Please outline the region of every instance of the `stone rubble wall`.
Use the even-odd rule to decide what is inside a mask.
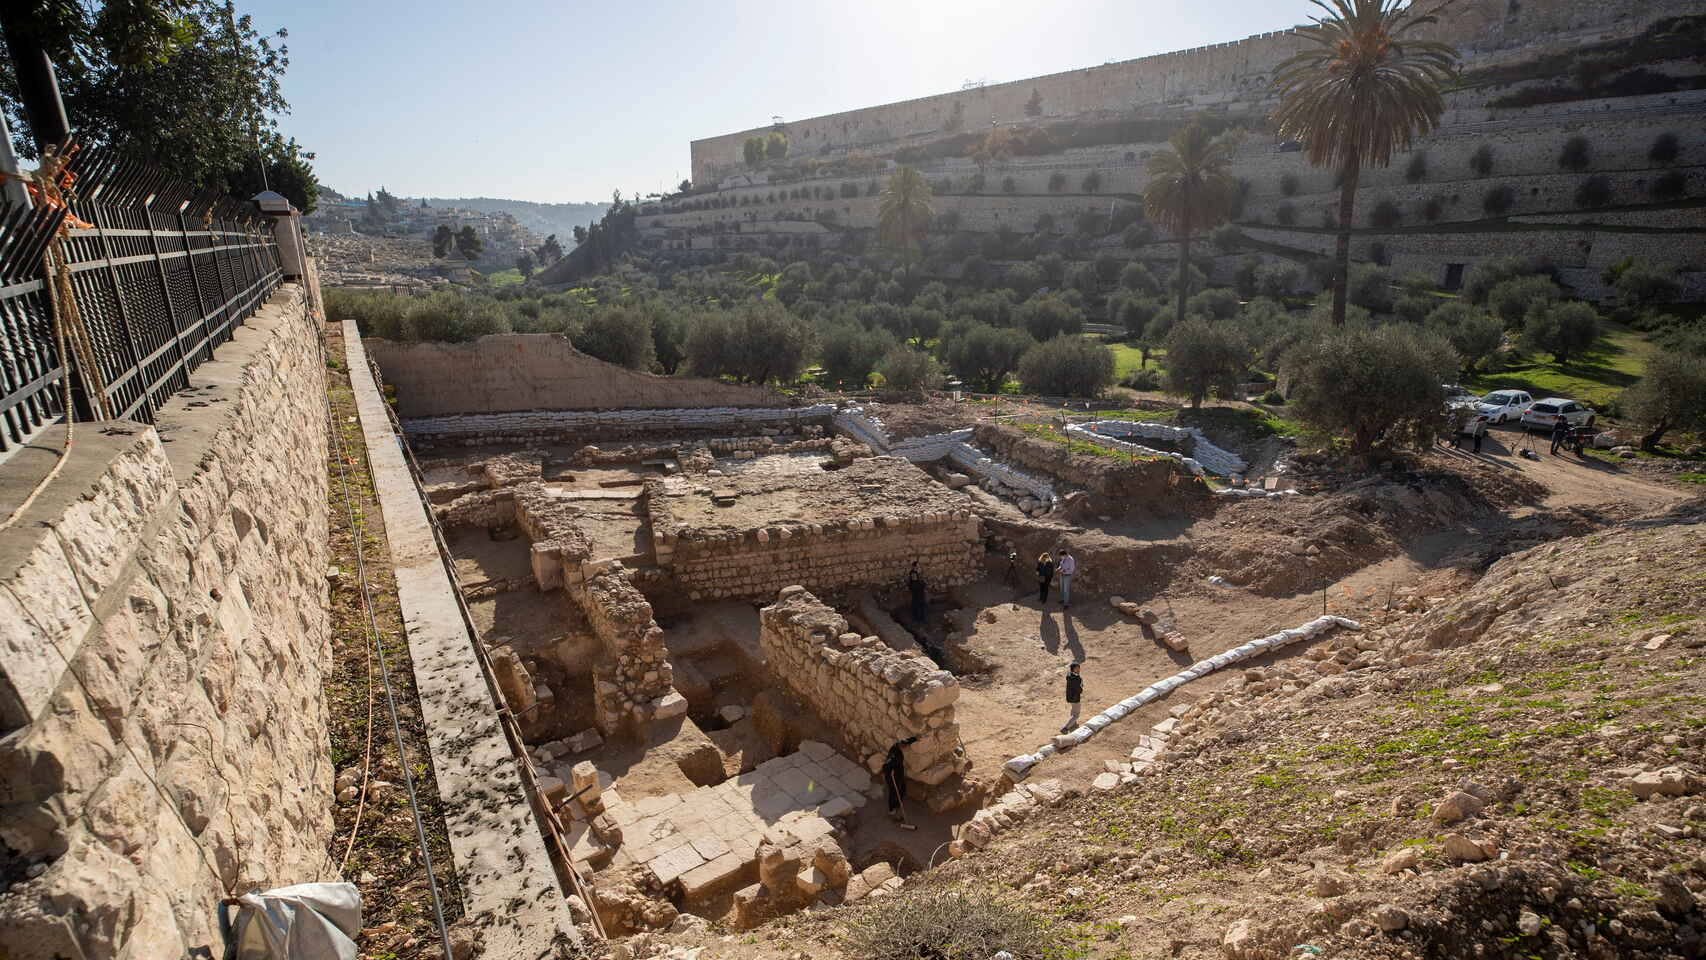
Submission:
[[[961,690],[956,677],[919,655],[896,652],[874,637],[864,638],[848,631],[848,621],[797,584],[779,590],[776,602],[760,610],[760,645],[772,676],[839,730],[850,746],[862,754],[869,768],[876,772],[891,745],[907,736],[920,738],[906,752],[908,777],[933,786],[968,768],[967,760],[955,753],[960,737],[954,706]]]
[[[81,424],[61,472],[15,525],[0,534],[0,751],[0,837],[10,888],[0,894],[0,955],[19,960],[54,957],[175,957],[222,952],[215,911],[228,886],[239,891],[338,878],[325,852],[332,835],[332,775],[322,683],[329,656],[325,366],[300,285],[286,284],[193,375],[194,385],[162,406],[155,427],[129,422]],[[30,467],[27,448],[0,468],[0,474]]]
[[[1174,689],[1222,668],[1262,655],[1271,650],[1315,637],[1328,630],[1339,628],[1361,632],[1361,624],[1343,617],[1327,615],[1315,619],[1297,628],[1284,630],[1246,643],[1195,663],[1185,670],[1163,679],[1091,717],[1078,727],[1057,737],[1033,753],[1012,757],[1002,766],[1015,777],[1025,777],[1037,764],[1059,752],[1081,744],[1111,724],[1125,718],[1131,712],[1171,693]]]
[[[976,439],[981,446],[995,451],[1005,458],[1038,470],[1065,482],[1105,496],[1138,499],[1158,499],[1165,494],[1174,469],[1170,461],[1135,462],[1075,453],[1060,444],[1032,438],[1016,427],[982,423],[976,429]]]
[[[832,405],[820,404],[796,408],[748,408],[728,407],[608,410],[539,410],[520,412],[417,417],[404,420],[404,428],[413,442],[472,446],[503,443],[558,442],[582,442],[592,439],[631,439],[660,434],[708,434],[724,438],[737,431],[760,432],[767,429],[795,428],[827,422],[834,412]]]
[[[583,612],[603,647],[604,655],[594,670],[596,722],[606,737],[632,725],[685,714],[688,702],[673,688],[673,669],[669,663],[662,628],[656,623],[651,605],[632,582],[630,574],[619,565],[593,574],[568,587]]]
[[[720,598],[767,599],[785,586],[803,584],[822,590],[877,583],[901,583],[914,560],[933,588],[973,583],[981,575],[982,539],[978,520],[966,512],[940,512],[907,517],[888,516],[800,526],[772,526],[741,532],[698,537],[654,523],[653,534],[658,563],[671,569],[675,580],[688,589],[692,600]]]
[[[467,343],[403,343],[377,339],[364,340],[365,351],[378,365],[386,382],[395,389],[399,416],[409,418],[538,410],[614,410],[667,407],[774,407],[782,400],[774,391],[704,379],[658,376],[632,370],[582,354],[564,336],[553,334],[502,334],[484,336]]]
[[[1224,476],[1244,473],[1249,467],[1242,458],[1215,445],[1207,439],[1198,427],[1185,428],[1144,421],[1106,420],[1071,424],[1066,429],[1072,437],[1140,456],[1169,458],[1180,462],[1196,476],[1202,476],[1206,472]],[[1191,452],[1187,455],[1151,448],[1127,439],[1133,437],[1165,440],[1189,448]]]

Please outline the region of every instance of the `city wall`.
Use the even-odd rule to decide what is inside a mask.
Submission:
[[[874,771],[893,743],[912,736],[920,739],[905,751],[908,777],[933,786],[966,769],[966,761],[954,754],[960,737],[954,707],[960,691],[957,679],[921,656],[896,652],[874,637],[865,638],[850,632],[847,621],[799,585],[782,588],[774,604],[760,609],[760,643],[769,671],[800,700],[811,705],[826,720],[833,724]]]
[[[470,343],[402,343],[368,338],[363,344],[389,386],[395,388],[398,416],[406,418],[544,410],[621,410],[668,407],[753,407],[782,405],[779,397],[768,390],[699,379],[658,376],[631,370],[593,358],[576,350],[566,337],[554,334],[500,334],[484,336]]]
[[[0,955],[15,958],[219,955],[216,906],[226,893],[337,878],[327,858],[332,787],[322,677],[328,661],[325,367],[300,286],[286,285],[195,373],[195,386],[163,406],[155,428],[127,421],[79,425],[62,470],[0,540],[0,837],[20,876],[0,898]],[[0,467],[0,512],[9,513],[50,469],[64,429],[56,428]]]

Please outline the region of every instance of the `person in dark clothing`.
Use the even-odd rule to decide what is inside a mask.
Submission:
[[[889,750],[882,768],[882,772],[890,815],[903,829],[914,830],[917,828],[909,822],[905,814],[903,804],[906,794],[905,759],[905,748],[916,742],[917,737],[910,737],[894,743]]]
[[[1083,681],[1080,672],[1080,664],[1076,662],[1070,665],[1066,681],[1065,695],[1070,711],[1068,720],[1059,731],[1064,734],[1068,732],[1077,726],[1080,713],[1083,688]]]
[[[913,621],[920,624],[925,620],[927,613],[927,598],[926,583],[919,570],[917,561],[913,561],[911,565],[905,582],[910,592],[911,616]]]
[[[1568,442],[1570,431],[1570,426],[1568,422],[1563,416],[1559,416],[1552,429],[1550,451],[1552,455],[1557,456],[1560,447]]]
[[[1038,559],[1036,569],[1039,586],[1039,603],[1046,604],[1048,591],[1053,578],[1055,569],[1052,556],[1045,551]]]

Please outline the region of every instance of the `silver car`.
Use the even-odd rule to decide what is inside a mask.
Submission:
[[[1499,390],[1488,393],[1473,408],[1474,412],[1487,418],[1490,423],[1497,424],[1520,420],[1534,402],[1529,393],[1517,390]]]

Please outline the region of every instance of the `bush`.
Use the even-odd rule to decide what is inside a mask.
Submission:
[[[1264,405],[1284,405],[1286,402],[1286,397],[1277,390],[1270,390],[1259,399]]]
[[[1126,296],[1119,300],[1111,318],[1125,329],[1127,339],[1133,341],[1142,340],[1153,319],[1164,310],[1164,306],[1160,300],[1146,297]]]
[[[1283,196],[1288,197],[1295,196],[1299,188],[1299,179],[1295,174],[1289,173],[1281,175],[1279,183],[1280,189]]]
[[[877,365],[876,371],[883,379],[885,390],[913,393],[939,388],[944,378],[940,364],[932,357],[926,353],[903,346],[897,346],[889,351]]]
[[[870,374],[887,353],[896,346],[895,336],[887,330],[880,328],[870,329],[858,323],[842,323],[824,330],[819,339],[819,361],[824,369],[825,380],[831,385],[844,385],[853,389],[863,388],[868,381]]]
[[[1081,182],[1082,193],[1093,194],[1098,192],[1102,184],[1102,177],[1098,171],[1091,171],[1085,175]]]
[[[1657,136],[1649,148],[1648,157],[1651,162],[1659,164],[1668,164],[1674,162],[1680,154],[1680,142],[1678,136],[1670,131]]]
[[[1406,293],[1398,298],[1393,305],[1393,313],[1404,322],[1420,324],[1438,304],[1438,299],[1428,294],[1414,293]]]
[[[1044,283],[1044,278],[1038,265],[1034,263],[1017,263],[1007,269],[1004,280],[1006,286],[1022,297],[1031,297]]]
[[[1375,227],[1384,229],[1394,227],[1402,221],[1402,211],[1398,204],[1389,199],[1381,199],[1372,209],[1370,213],[1370,223]]]
[[[979,194],[985,189],[986,183],[985,173],[977,172],[969,177],[967,183],[967,192],[974,194]]]
[[[1058,193],[1065,189],[1066,183],[1066,178],[1064,173],[1060,171],[1054,171],[1049,177],[1047,183],[1048,191],[1052,193]]]
[[[1426,179],[1427,169],[1427,151],[1419,151],[1411,155],[1405,170],[1405,177],[1408,183],[1418,183]]]
[[[324,292],[324,302],[328,318],[336,322],[353,317],[361,336],[390,340],[404,340],[403,329],[409,300],[395,294],[331,288]]]
[[[1391,274],[1384,267],[1371,264],[1352,264],[1347,286],[1347,298],[1350,303],[1363,307],[1374,313],[1388,313],[1392,311],[1394,303]]]
[[[1525,348],[1543,350],[1551,353],[1558,364],[1567,364],[1570,358],[1589,348],[1599,338],[1600,326],[1598,314],[1591,305],[1580,302],[1564,302],[1535,306],[1529,312],[1522,330],[1521,342]]]
[[[440,292],[424,299],[412,301],[399,331],[402,339],[414,342],[467,342],[484,335],[511,332],[512,326],[496,301],[463,292]]]
[[[1426,446],[1432,444],[1445,428],[1443,383],[1457,371],[1457,356],[1441,337],[1403,326],[1390,325],[1368,329],[1344,328],[1292,350],[1286,362],[1294,378],[1290,404],[1294,416],[1325,434],[1349,436],[1352,454],[1366,454],[1377,444]]]
[[[1482,261],[1468,270],[1462,286],[1462,294],[1475,303],[1485,303],[1494,287],[1505,280],[1537,273],[1528,262],[1519,257],[1508,257]]]
[[[1148,223],[1134,223],[1124,229],[1122,233],[1122,244],[1128,249],[1135,249],[1148,243],[1153,237],[1153,229]]]
[[[1298,265],[1289,262],[1264,264],[1255,271],[1255,283],[1256,293],[1261,296],[1281,299],[1293,295],[1301,286],[1303,279],[1303,271]]]
[[[1044,395],[1078,397],[1096,397],[1114,381],[1115,366],[1112,354],[1104,345],[1076,335],[1066,334],[1036,345],[1028,350],[1020,360],[1019,376],[1027,391]]]
[[[693,324],[686,340],[686,352],[690,368],[700,376],[729,376],[746,383],[790,382],[798,378],[810,339],[806,324],[777,303],[765,301],[749,301],[732,310],[701,314]]]
[[[1182,281],[1188,296],[1200,291],[1207,287],[1205,274],[1197,267],[1191,264],[1188,274],[1182,280],[1178,266],[1174,267],[1168,279],[1167,288],[1175,294],[1180,290]]]
[[[1064,260],[1059,254],[1051,253],[1039,257],[1035,260],[1037,267],[1041,270],[1043,282],[1053,287],[1058,287],[1064,283],[1066,266]]]
[[[950,325],[939,346],[939,351],[949,370],[976,391],[994,393],[1000,391],[1009,373],[1017,369],[1020,359],[1036,342],[1022,330],[1011,328],[1000,328],[974,322],[970,324]]]
[[[870,960],[983,960],[1005,950],[1016,960],[1041,960],[1056,956],[1061,949],[1045,920],[1025,908],[994,895],[925,890],[910,891],[856,908],[845,922],[851,954]]]
[[[1458,356],[1463,372],[1469,372],[1496,356],[1503,343],[1504,326],[1497,318],[1473,309],[1460,301],[1443,303],[1428,314],[1425,322],[1427,327],[1448,341]]]
[[[1014,310],[1018,325],[1022,327],[1037,341],[1047,341],[1064,334],[1079,334],[1083,325],[1083,310],[1069,305],[1057,296],[1049,295],[1030,299]]]
[[[1159,292],[1159,285],[1151,273],[1139,262],[1134,261],[1125,265],[1120,271],[1118,277],[1118,284],[1121,289],[1146,294],[1153,294]]]
[[[1238,298],[1233,291],[1225,288],[1209,288],[1191,297],[1187,301],[1187,314],[1199,314],[1215,320],[1225,320],[1237,315],[1240,306]]]
[[[1601,207],[1611,202],[1612,188],[1609,179],[1602,175],[1596,175],[1587,178],[1579,185],[1575,193],[1575,204],[1580,207]]]
[[[1563,291],[1549,278],[1536,275],[1529,275],[1502,281],[1493,288],[1487,298],[1487,305],[1500,319],[1508,329],[1518,329],[1532,311],[1543,310],[1559,299]]]
[[[1167,359],[1167,386],[1169,391],[1188,398],[1193,409],[1198,409],[1210,390],[1218,388],[1224,395],[1234,395],[1250,362],[1250,349],[1242,333],[1230,322],[1214,322],[1198,317],[1188,316],[1184,322],[1172,328],[1166,339]]]
[[[1156,391],[1162,388],[1163,377],[1159,370],[1145,367],[1131,372],[1119,381],[1119,385],[1129,389],[1141,391]]]
[[[1666,433],[1680,428],[1699,435],[1706,434],[1706,356],[1667,351],[1650,358],[1644,377],[1619,398],[1620,405],[1630,418],[1647,430],[1641,441],[1644,448],[1653,449]]]
[[[1472,171],[1479,176],[1485,177],[1491,174],[1495,165],[1494,161],[1495,155],[1490,144],[1481,144],[1472,154],[1469,160],[1469,166]]]
[[[582,352],[602,360],[636,370],[650,370],[656,358],[650,318],[640,310],[624,306],[608,306],[594,311],[571,338],[573,345]]]
[[[1254,254],[1249,254],[1241,259],[1233,271],[1233,287],[1238,293],[1240,298],[1248,298],[1256,295],[1256,271],[1263,265],[1260,257]]]
[[[1015,177],[1008,176],[1003,179],[1001,186],[1004,193],[1011,194],[1016,193],[1017,187]]]
[[[1282,226],[1291,226],[1295,224],[1296,220],[1296,209],[1294,205],[1290,203],[1281,203],[1275,210],[1275,219],[1276,223]]]
[[[1675,303],[1681,296],[1681,286],[1675,277],[1675,269],[1667,267],[1659,267],[1641,262],[1633,262],[1619,271],[1613,283],[1619,298],[1623,303],[1638,307],[1646,307],[1660,303]]]
[[[1515,197],[1514,191],[1510,186],[1501,184],[1488,189],[1484,195],[1482,204],[1484,212],[1493,216],[1501,216],[1510,210],[1514,203]]]
[[[1558,159],[1558,165],[1564,169],[1578,172],[1587,169],[1591,164],[1591,152],[1590,143],[1587,137],[1577,134],[1568,138],[1562,147]]]
[[[1236,225],[1229,223],[1224,223],[1215,227],[1210,234],[1210,241],[1215,247],[1223,252],[1235,251],[1244,241],[1244,234]]]
[[[1687,192],[1687,177],[1681,170],[1671,170],[1655,178],[1649,188],[1650,195],[1655,201],[1666,202],[1682,198]]]
[[[1102,228],[1104,216],[1093,210],[1086,210],[1078,215],[1075,220],[1075,227],[1076,233],[1085,238],[1092,238],[1100,236],[1103,232]]]

